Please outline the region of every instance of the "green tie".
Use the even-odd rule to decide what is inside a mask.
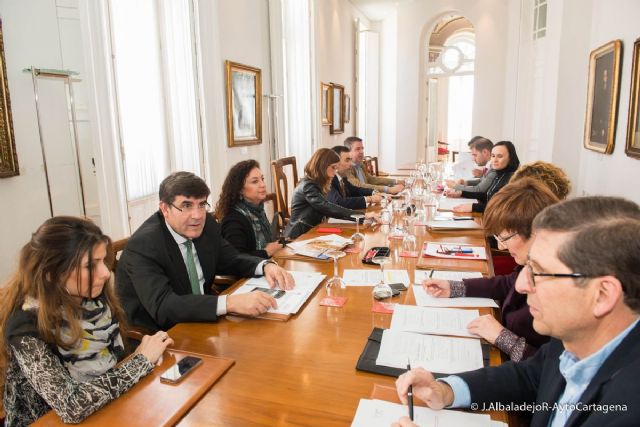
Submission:
[[[184,243],[187,249],[187,269],[189,278],[191,285],[193,295],[201,295],[197,271],[193,255],[193,251],[192,248],[193,244],[191,240],[186,240]]]

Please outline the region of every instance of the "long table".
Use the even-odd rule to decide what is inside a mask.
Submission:
[[[273,320],[240,318],[229,316],[214,323],[183,323],[172,328],[169,333],[175,341],[175,348],[188,351],[232,358],[237,362],[187,414],[178,425],[185,426],[348,426],[353,419],[359,399],[369,397],[375,384],[393,386],[394,378],[357,371],[355,365],[373,327],[387,328],[392,315],[372,312],[373,301],[370,287],[346,287],[347,304],[341,308],[320,306],[319,301],[327,294],[323,283],[297,315],[285,322]],[[372,230],[364,230],[363,250],[376,246],[390,246],[392,262],[386,268],[407,269],[413,282],[416,259],[399,257],[401,241],[387,239],[388,225]],[[423,227],[416,227],[418,249],[426,241],[450,241],[487,245],[481,232],[452,232],[431,234]],[[282,266],[290,270],[319,271],[331,277],[334,265],[330,262],[303,261],[287,258],[285,251],[275,257]],[[363,265],[362,252],[348,254],[339,261],[340,274],[345,269],[379,267]],[[410,289],[390,301],[401,303],[415,303]],[[491,365],[500,364],[500,353],[494,348],[491,353]],[[349,237],[355,230],[354,226],[340,225],[343,230],[341,236]],[[491,262],[472,261],[482,264],[483,269],[492,275]],[[506,413],[491,413],[493,419],[507,421]],[[318,235],[317,228],[299,238],[308,239]],[[485,307],[480,313],[495,313]]]

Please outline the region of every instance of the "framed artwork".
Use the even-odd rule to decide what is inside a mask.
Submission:
[[[331,84],[332,98],[332,121],[330,127],[330,134],[338,134],[344,132],[344,86],[337,84],[333,83]]]
[[[0,178],[9,177],[19,175],[19,170],[12,121],[11,107],[7,77],[3,42],[2,25],[0,21],[0,70],[1,90],[0,113],[1,117],[0,130]]]
[[[225,60],[226,76],[227,131],[228,147],[242,146],[262,143],[262,138],[261,69],[255,68]]]
[[[640,38],[634,42],[633,58],[629,107],[627,130],[627,136],[625,152],[630,157],[640,158],[640,111],[639,107],[640,95]]]
[[[321,122],[323,126],[328,126],[332,124],[332,96],[333,92],[330,84],[321,83]]]
[[[346,94],[344,96],[344,122],[349,124],[350,120],[350,96]]]
[[[621,65],[622,41],[614,40],[592,51],[590,55],[587,106],[585,119],[584,140],[584,147],[598,152],[609,154],[613,152],[618,108],[620,72]]]

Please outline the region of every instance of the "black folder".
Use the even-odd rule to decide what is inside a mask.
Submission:
[[[362,371],[389,376],[396,377],[406,372],[406,369],[395,368],[375,364],[379,353],[384,328],[374,328],[368,339],[363,351],[360,356],[356,365],[356,369]],[[481,343],[484,366],[489,366],[490,354],[490,344]],[[432,373],[436,379],[437,378],[448,376],[449,374]]]

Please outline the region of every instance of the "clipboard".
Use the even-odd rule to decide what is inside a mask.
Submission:
[[[389,367],[375,364],[379,353],[382,337],[384,329],[380,328],[374,328],[368,338],[362,353],[358,359],[356,366],[357,370],[388,376],[397,377],[406,372],[406,369]],[[483,364],[485,367],[489,366],[491,348],[489,344],[481,343],[482,350]],[[432,373],[435,378],[445,377],[452,374]]]

